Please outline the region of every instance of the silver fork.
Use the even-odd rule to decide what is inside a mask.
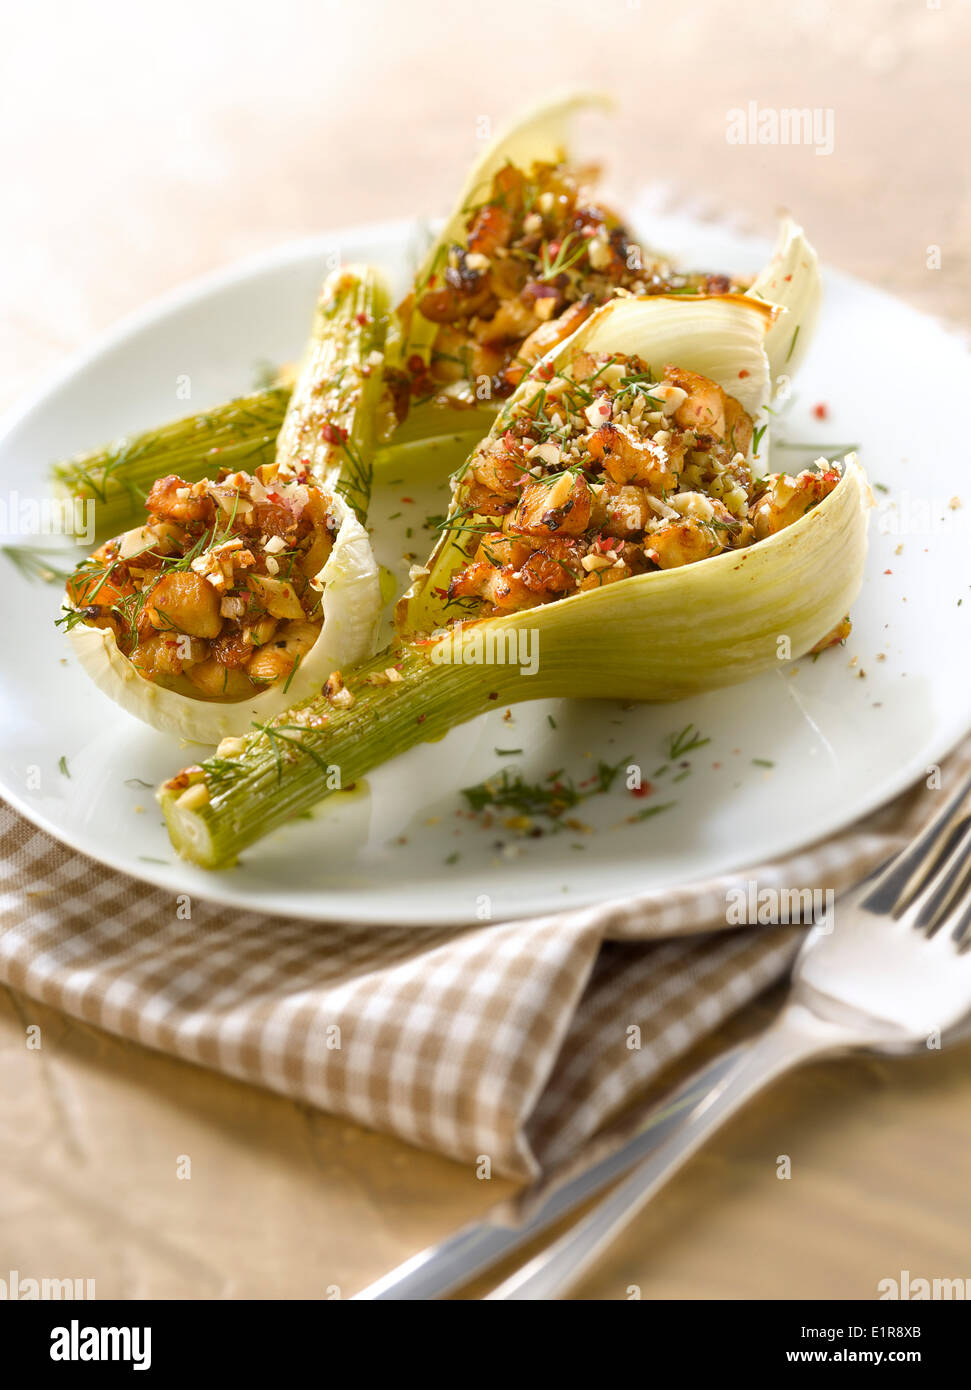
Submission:
[[[812,928],[794,964],[790,998],[772,1025],[751,1044],[730,1054],[715,1083],[684,1115],[674,1131],[579,1222],[486,1297],[495,1300],[556,1299],[571,1288],[668,1179],[744,1103],[782,1073],[806,1060],[858,1050],[902,1054],[942,1045],[971,1012],[971,777],[964,780],[920,837],[869,878],[838,900],[831,915]]]

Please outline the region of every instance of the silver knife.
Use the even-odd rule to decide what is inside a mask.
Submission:
[[[443,1241],[421,1251],[355,1294],[355,1300],[432,1300],[456,1290],[521,1247],[632,1168],[679,1129],[700,1099],[721,1080],[748,1044],[742,1044],[721,1054],[650,1111],[634,1137],[569,1180],[542,1178]]]

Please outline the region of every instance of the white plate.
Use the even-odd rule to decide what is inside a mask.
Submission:
[[[31,820],[81,852],[142,880],[237,906],[304,917],[402,923],[462,922],[523,915],[634,894],[758,862],[831,834],[898,792],[940,760],[969,727],[971,580],[968,541],[971,490],[956,423],[971,392],[968,357],[958,336],[873,288],[831,272],[822,323],[785,426],[789,439],[858,443],[878,498],[865,583],[848,645],[742,686],[667,706],[548,702],[492,713],[375,771],[357,791],[323,802],[311,819],[294,822],[250,850],[234,870],[209,875],[175,860],[149,788],[190,759],[173,740],[144,727],[101,696],[75,665],[53,623],[59,601],[55,588],[29,584],[1,558],[0,792]],[[198,283],[123,325],[8,424],[0,443],[0,497],[42,495],[48,461],[249,389],[257,362],[287,360],[298,352],[328,255],[377,260],[402,282],[416,227],[399,223],[359,229],[291,247]],[[511,764],[535,781],[560,767],[580,783],[603,761],[637,763],[648,778],[664,762],[666,737],[692,722],[709,740],[681,767],[657,777],[653,799],[633,799],[622,781],[577,811],[589,829],[521,841],[500,824],[487,828],[463,814],[462,789]],[[420,525],[427,514],[444,511],[444,489],[429,478],[397,480],[378,479],[372,513],[380,558],[404,576],[403,549],[424,554],[431,534]],[[699,224],[655,218],[649,240],[678,250],[685,264],[755,269],[767,247]],[[638,824],[627,820],[637,810],[670,801],[671,808]],[[192,404],[177,398],[177,380],[191,381]],[[827,419],[812,417],[817,403],[827,404]],[[520,756],[498,756],[495,748],[524,750]]]

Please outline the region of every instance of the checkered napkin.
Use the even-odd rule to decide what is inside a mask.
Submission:
[[[466,1162],[488,1154],[495,1172],[523,1178],[564,1163],[619,1114],[653,1078],[785,971],[800,941],[799,927],[727,927],[726,896],[732,888],[841,888],[851,883],[909,838],[939,805],[942,792],[920,785],[837,838],[784,861],[632,901],[526,921],[463,929],[380,928],[307,922],[239,913],[195,901],[190,921],[178,917],[174,895],[107,870],[53,841],[0,803],[0,979],[14,989],[110,1032],[263,1086]],[[943,770],[944,792],[971,767],[970,739]]]

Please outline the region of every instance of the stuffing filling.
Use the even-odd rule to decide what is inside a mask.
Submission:
[[[559,376],[543,364],[508,417],[504,434],[483,441],[457,481],[459,504],[447,527],[469,560],[452,574],[447,591],[448,604],[464,619],[519,611],[655,570],[675,568],[762,540],[796,521],[832,491],[840,477],[830,466],[754,479],[749,461],[754,422],[738,402],[706,377],[669,365],[658,379],[638,357],[579,352]]]
[[[601,205],[590,188],[590,171],[576,171],[563,164],[535,164],[527,173],[508,162],[494,177],[486,199],[468,209],[465,244],[446,247],[427,280],[398,310],[406,322],[415,305],[425,318],[439,325],[428,363],[416,356],[394,386],[399,417],[403,418],[410,398],[441,398],[454,404],[473,404],[478,399],[508,396],[538,359],[567,338],[592,311],[619,292],[642,294],[682,292],[728,293],[738,288],[726,275],[676,275],[667,263],[641,251],[617,217]]]
[[[240,700],[289,678],[316,640],[322,624],[322,586],[318,577],[330,554],[338,527],[331,498],[310,482],[304,471],[281,474],[276,463],[259,467],[253,475],[237,471],[191,485],[173,474],[155,481],[146,501],[148,523],[105,543],[75,571],[66,588],[73,610],[67,620],[112,630],[121,651],[144,678],[200,699]]]

